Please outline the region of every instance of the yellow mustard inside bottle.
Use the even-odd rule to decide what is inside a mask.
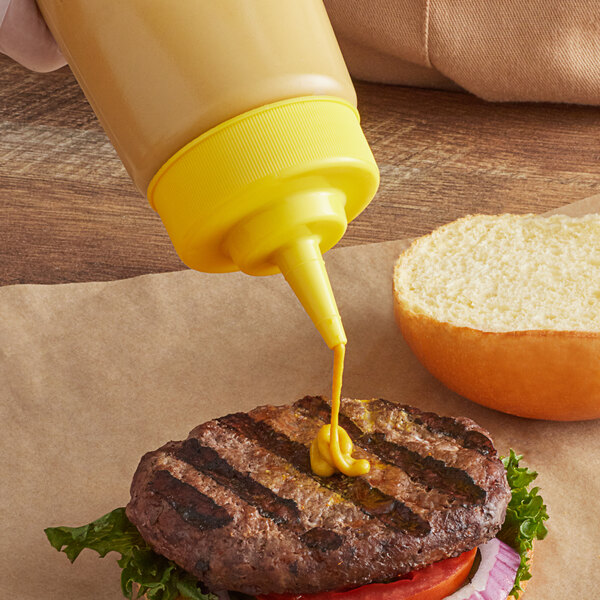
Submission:
[[[334,356],[331,423],[320,428],[318,435],[311,444],[310,453],[311,466],[314,473],[324,477],[328,477],[334,474],[336,470],[348,476],[358,476],[368,473],[370,469],[369,461],[362,459],[356,459],[352,458],[353,443],[345,430],[338,425],[341,400],[341,394],[345,349],[345,344],[340,344],[334,347]]]

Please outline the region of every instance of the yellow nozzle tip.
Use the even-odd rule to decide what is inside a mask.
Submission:
[[[340,344],[345,344],[347,340],[335,299],[319,246],[319,241],[314,235],[296,240],[275,252],[274,260],[330,349]]]

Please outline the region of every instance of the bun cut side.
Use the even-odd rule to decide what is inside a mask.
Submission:
[[[452,390],[482,405],[524,417],[558,420],[592,419],[600,417],[600,214],[574,218],[563,216],[506,215],[492,216],[477,215],[455,221],[414,242],[398,259],[394,274],[394,302],[396,319],[409,346],[429,371]]]

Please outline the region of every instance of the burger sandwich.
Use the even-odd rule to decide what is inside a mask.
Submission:
[[[529,576],[533,540],[545,537],[547,513],[537,488],[528,489],[536,473],[518,465],[521,457],[512,452],[501,460],[487,432],[469,419],[444,417],[380,399],[342,401],[339,422],[353,441],[355,457],[370,461],[369,473],[354,478],[338,473],[326,478],[313,473],[308,450],[319,429],[329,420],[330,406],[322,397],[306,397],[288,406],[262,406],[247,413],[231,414],[199,425],[182,441],[171,442],[143,456],[132,481],[130,503],[83,527],[53,527],[45,530],[50,543],[72,561],[87,547],[104,556],[113,550],[120,554],[122,592],[127,598],[212,600],[252,596],[264,600],[501,600],[518,598]]]

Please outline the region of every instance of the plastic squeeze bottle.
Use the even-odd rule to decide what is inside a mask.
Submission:
[[[256,276],[282,272],[330,348],[347,341],[321,255],[341,238],[349,222],[365,208],[378,187],[378,170],[359,123],[355,92],[321,0],[38,0],[39,7],[95,112],[137,186],[159,214],[182,261],[191,268],[207,272],[243,271]]]

